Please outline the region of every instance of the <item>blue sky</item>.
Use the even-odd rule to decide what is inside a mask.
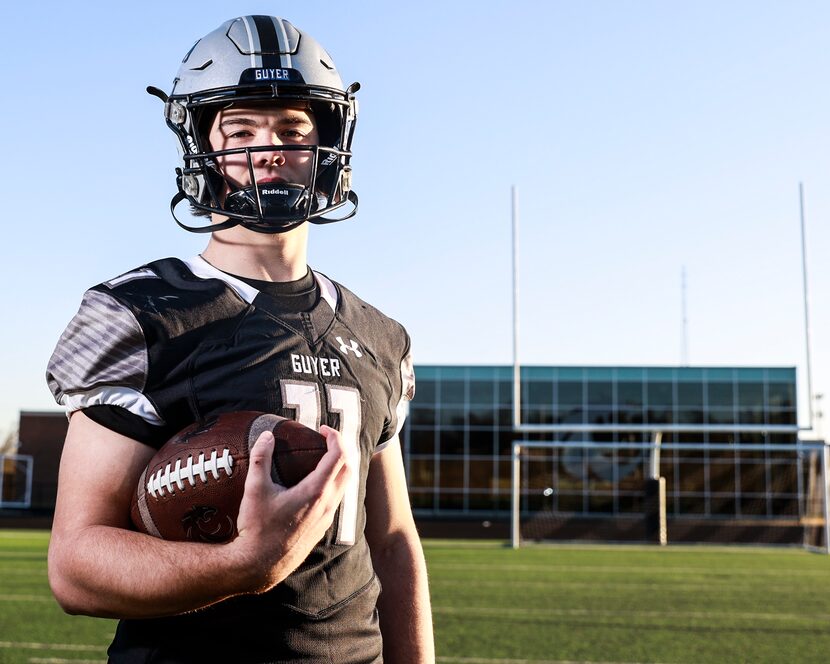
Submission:
[[[12,3],[0,30],[7,63],[0,73],[5,102],[0,106],[6,149],[2,165],[5,226],[0,250],[7,318],[0,332],[3,378],[0,384],[0,431],[14,427],[18,411],[54,408],[42,377],[49,354],[88,286],[157,257],[198,253],[205,240],[177,228],[166,209],[174,191],[175,143],[162,118],[160,102],[143,91],[148,83],[168,90],[181,58],[195,40],[232,16],[249,13],[281,14],[326,45],[345,80],[362,82],[353,166],[362,208],[355,220],[312,230],[311,263],[405,324],[413,335],[416,363],[510,363],[511,352],[510,186],[518,186],[521,224],[521,359],[534,364],[673,365],[682,360],[681,269],[687,270],[688,358],[692,365],[797,366],[806,400],[798,193],[799,181],[805,186],[815,393],[830,390],[830,139],[830,51],[827,47],[830,3],[815,1],[615,1],[352,3],[248,3],[187,0],[175,3]]]

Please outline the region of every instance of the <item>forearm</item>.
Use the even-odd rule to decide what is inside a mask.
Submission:
[[[417,532],[390,535],[387,544],[372,551],[373,563],[383,589],[378,602],[380,625],[383,637],[384,660],[390,664],[430,664],[435,661],[432,621],[426,566]]]
[[[169,542],[119,528],[95,525],[65,534],[53,533],[49,554],[49,580],[57,600],[67,612],[103,617],[136,618],[172,615],[198,609],[239,593],[255,585],[239,552],[229,545]]]

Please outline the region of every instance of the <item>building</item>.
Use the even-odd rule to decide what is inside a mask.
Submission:
[[[540,451],[523,462],[522,511],[549,512],[573,523],[576,517],[611,518],[624,525],[625,517],[641,518],[651,455],[643,446],[650,444],[659,430],[664,446],[658,466],[666,482],[668,516],[691,523],[704,519],[710,525],[716,521],[779,523],[803,518],[810,489],[809,461],[796,452],[798,437],[795,367],[576,367],[530,366],[521,368],[522,423],[558,426],[558,431],[520,435],[512,431],[513,366],[423,366],[416,367],[417,390],[403,436],[412,505],[420,522],[436,519],[507,520],[511,501],[511,452],[515,440],[542,440],[563,442],[562,448]],[[591,448],[581,443],[616,444],[604,449]],[[688,444],[691,449],[669,449],[675,444]]]

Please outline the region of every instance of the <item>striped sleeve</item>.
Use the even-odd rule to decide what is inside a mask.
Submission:
[[[143,393],[148,375],[148,351],[143,331],[132,312],[113,296],[101,290],[91,289],[85,294],[79,309],[61,336],[48,364],[47,371],[47,383],[57,402],[72,411],[100,405],[118,406],[154,425],[164,424],[155,407]]]
[[[411,353],[407,352],[400,365],[401,394],[395,410],[395,421],[394,434],[388,439],[376,446],[375,452],[381,451],[400,434],[409,411],[409,402],[414,398],[415,390],[415,378],[414,367]]]

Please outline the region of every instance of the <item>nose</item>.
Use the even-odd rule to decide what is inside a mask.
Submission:
[[[284,165],[286,161],[283,151],[277,149],[273,150],[264,150],[256,152],[256,165],[262,167],[277,166],[279,167]]]

